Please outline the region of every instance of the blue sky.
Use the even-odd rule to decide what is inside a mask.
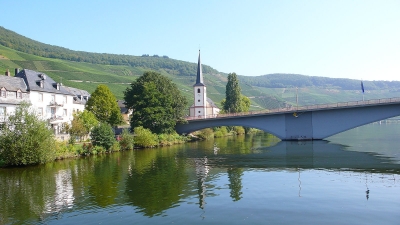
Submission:
[[[199,48],[201,49],[202,63],[210,66],[222,72],[235,72],[240,75],[256,76],[273,73],[293,73],[314,76],[371,80],[400,80],[400,0],[394,0],[295,0],[290,1],[282,0],[251,0],[247,1],[223,0],[184,1],[150,0],[115,0],[111,1],[93,0],[46,0],[0,0],[2,11],[0,26],[40,42],[59,46],[81,51],[135,55],[149,54],[166,55],[172,58],[196,63]]]

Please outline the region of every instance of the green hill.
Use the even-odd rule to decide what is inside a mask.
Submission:
[[[137,56],[93,53],[69,50],[65,48],[44,44],[20,35],[0,26],[0,72],[8,69],[13,73],[14,68],[29,69],[46,73],[55,80],[69,86],[78,88],[93,92],[99,83],[106,83],[119,100],[123,98],[123,92],[130,83],[140,76],[147,70],[154,70],[170,78],[188,99],[189,104],[192,104],[193,83],[195,83],[197,64],[169,58],[168,56],[148,55]],[[348,79],[338,79],[290,74],[271,74],[262,76],[251,77],[247,76],[239,76],[242,93],[251,99],[251,110],[276,108],[296,104],[296,86],[300,105],[362,100],[360,81]],[[225,87],[227,80],[227,74],[218,71],[207,65],[203,65],[203,74],[209,97],[219,105],[220,101],[225,97]],[[400,97],[400,82],[376,81],[364,81],[366,91],[365,98],[370,99],[394,97]]]

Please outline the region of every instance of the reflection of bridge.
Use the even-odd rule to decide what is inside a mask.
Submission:
[[[224,114],[211,118],[188,118],[188,123],[176,125],[176,129],[178,133],[188,133],[205,128],[220,126],[241,126],[257,128],[272,134],[283,140],[302,140],[323,139],[338,133],[360,126],[373,122],[393,117],[400,115],[400,98],[392,98],[388,99],[383,99],[330,104],[314,105],[259,111],[255,111],[244,113],[228,114]]]

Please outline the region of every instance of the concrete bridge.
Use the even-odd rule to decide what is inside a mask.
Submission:
[[[221,114],[205,118],[187,118],[188,124],[177,124],[176,131],[181,134],[188,133],[202,129],[211,127],[226,126],[242,126],[256,128],[272,134],[283,140],[314,140],[323,139],[338,133],[360,126],[400,115],[400,98],[391,98],[389,99],[382,99],[362,101],[346,102],[331,104],[325,104],[286,108],[261,111],[253,111],[245,113],[227,114]]]

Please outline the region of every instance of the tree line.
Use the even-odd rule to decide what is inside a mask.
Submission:
[[[0,26],[0,44],[6,47],[26,53],[48,58],[53,58],[79,62],[84,62],[96,64],[113,65],[124,65],[134,67],[140,67],[152,70],[158,70],[162,69],[171,70],[173,74],[180,76],[190,76],[196,73],[197,65],[196,63],[191,63],[179,60],[172,59],[165,55],[161,57],[157,55],[149,56],[148,54],[144,54],[141,56],[123,55],[119,54],[97,53],[93,53],[81,51],[76,51],[61,47],[42,43],[28,38],[6,29]],[[209,66],[203,65],[203,73],[217,73],[219,72]]]
[[[255,86],[269,88],[282,88],[305,87],[312,87],[329,88],[347,90],[361,90],[361,81],[352,79],[342,78],[333,78],[312,76],[308,76],[296,74],[267,74],[269,75],[257,76],[253,77],[249,76],[239,76],[239,80],[250,85]],[[368,90],[400,90],[400,81],[364,81],[364,86],[368,88]]]

